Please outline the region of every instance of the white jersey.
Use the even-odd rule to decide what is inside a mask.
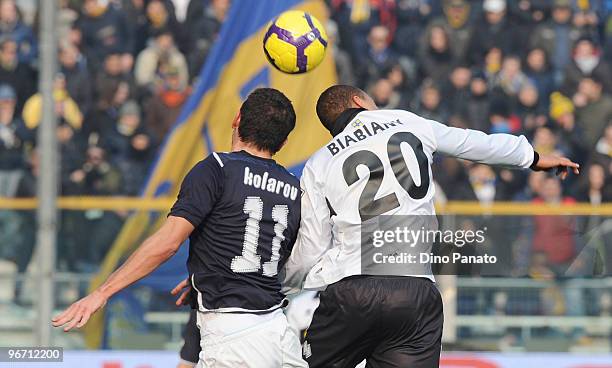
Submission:
[[[296,292],[302,287],[310,290],[321,289],[346,277],[361,274],[361,224],[371,216],[382,215],[434,215],[434,188],[431,166],[434,152],[486,164],[522,168],[528,168],[533,162],[534,152],[526,138],[505,134],[488,135],[479,131],[449,127],[403,110],[360,111],[348,124],[343,131],[313,155],[306,164],[301,179],[303,194],[301,205],[301,221],[299,233],[291,255],[284,268],[283,281],[285,292]],[[433,275],[422,275],[433,279]]]

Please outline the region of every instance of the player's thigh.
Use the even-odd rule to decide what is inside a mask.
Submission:
[[[205,368],[245,367],[262,368],[308,368],[308,363],[302,358],[300,340],[293,330],[289,327],[285,316],[281,313],[272,320],[237,333],[228,335],[219,339],[204,338],[202,342],[202,351],[198,367]]]
[[[394,307],[387,308],[383,324],[390,333],[382,338],[377,347],[368,359],[367,367],[376,368],[393,368],[397,367],[426,368],[438,367],[440,358],[443,323],[443,313],[442,302],[439,292],[434,284],[428,281],[420,280],[406,280],[403,286],[408,288],[414,294],[414,308],[411,308],[410,300],[405,300],[406,304],[399,303]],[[400,322],[404,320],[413,321],[405,324]],[[398,327],[394,332],[393,326]],[[401,289],[401,285],[396,288]]]
[[[299,338],[293,329],[285,322],[284,331],[281,337],[281,343],[280,345],[282,353],[282,368],[308,368],[308,365],[302,356],[302,347]]]
[[[355,290],[351,287],[354,282],[342,281],[330,286],[321,293],[320,303],[314,314],[311,324],[307,331],[303,349],[304,356],[308,362],[310,368],[324,367],[329,368],[353,368],[361,361],[366,358],[376,345],[371,332],[371,320],[376,317],[373,312],[366,307],[367,301],[355,300]]]
[[[272,368],[283,367],[283,350],[281,344],[281,340],[283,332],[281,328],[283,322],[276,319],[267,322],[236,333],[217,338],[206,337],[202,339],[202,350],[198,367],[205,368],[257,368],[268,367]]]

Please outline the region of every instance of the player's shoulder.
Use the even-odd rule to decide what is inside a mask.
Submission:
[[[183,185],[199,185],[204,182],[218,181],[219,179],[223,177],[223,170],[218,157],[217,158],[214,153],[196,163],[188,172],[183,181]]]
[[[408,123],[413,122],[421,122],[424,120],[428,120],[423,117],[417,114],[407,110],[395,109],[386,109],[384,110],[378,110],[390,117],[394,117]]]
[[[307,161],[304,167],[304,170],[314,170],[315,172],[322,169],[331,158],[329,152],[327,144],[315,151]],[[333,138],[328,142],[329,143],[333,142]]]
[[[206,157],[195,164],[191,169],[190,173],[194,174],[201,173],[205,173],[211,170],[218,171],[223,168],[224,164],[218,152],[213,152]]]
[[[241,172],[246,166],[251,170],[255,169],[262,172],[274,173],[276,177],[281,176],[283,180],[288,183],[295,184],[299,183],[299,179],[297,178],[283,166],[272,159],[267,159],[255,156],[252,155],[245,151],[236,151],[232,152],[214,152],[211,154],[218,162],[221,167],[231,169],[237,167]]]

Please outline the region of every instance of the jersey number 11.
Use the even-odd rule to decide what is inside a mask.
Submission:
[[[262,268],[261,259],[261,255],[257,254],[257,249],[259,245],[259,241],[260,223],[262,219],[263,211],[263,202],[260,197],[250,196],[245,199],[243,210],[249,216],[246,222],[242,254],[233,258],[231,264],[231,270],[236,273],[258,272]],[[274,221],[274,235],[271,246],[271,259],[263,264],[263,275],[270,277],[275,276],[278,272],[278,264],[280,257],[280,251],[281,243],[285,240],[284,231],[287,227],[289,210],[287,205],[275,205],[272,210],[272,218]]]

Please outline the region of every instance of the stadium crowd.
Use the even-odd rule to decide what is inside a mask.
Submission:
[[[513,171],[442,158],[435,159],[439,200],[509,201],[514,200],[553,203],[581,201],[595,205],[612,201],[612,0],[327,0],[331,18],[327,26],[340,82],[359,86],[370,93],[380,107],[406,109],[447,124],[495,133],[525,134],[539,152],[559,152],[581,163],[584,174],[562,183],[547,173]],[[54,83],[55,108],[60,121],[56,132],[61,146],[61,195],[137,195],[152,159],[188,97],[230,7],[230,0],[62,0],[59,15],[59,70]],[[36,0],[0,0],[0,197],[34,197],[38,163],[35,131],[41,119],[41,95],[36,93],[38,60]],[[84,270],[99,264],[127,214],[92,210],[83,212],[63,211],[61,227],[61,269]],[[14,259],[23,271],[33,248],[32,231],[21,231],[34,223],[33,215],[18,217],[10,211],[0,211],[0,244],[23,244],[2,248],[2,258]],[[567,262],[573,244],[567,244],[567,254],[545,247],[541,251]]]

